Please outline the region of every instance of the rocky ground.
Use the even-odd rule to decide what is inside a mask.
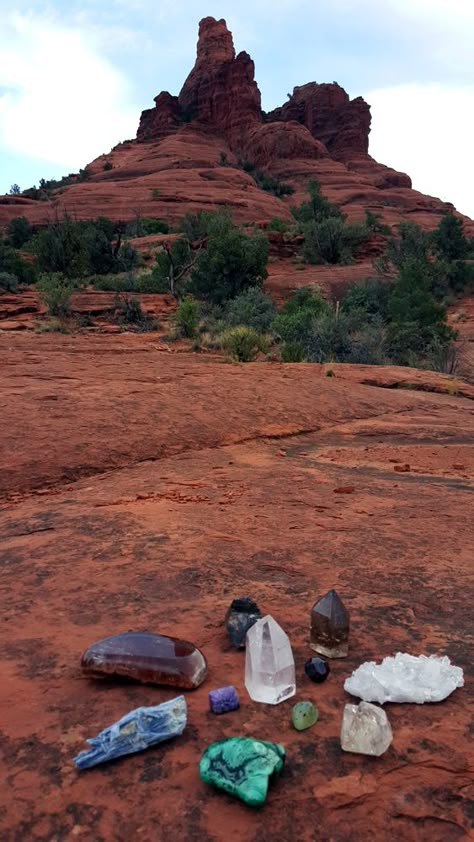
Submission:
[[[472,387],[439,375],[404,369],[332,366],[334,377],[325,377],[328,366],[264,364],[230,365],[215,358],[167,352],[154,335],[71,336],[0,332],[2,435],[0,482],[2,633],[0,830],[2,840],[205,840],[420,840],[440,841],[471,838],[474,814],[471,657],[473,620],[472,521],[474,404]],[[173,696],[172,689],[92,682],[81,677],[79,662],[82,651],[97,638],[126,629],[144,629],[183,636],[202,648],[209,662],[209,678],[198,690],[186,694],[189,724],[181,739],[82,774],[75,771],[71,759],[91,736],[135,706],[156,704]],[[441,704],[387,706],[395,741],[379,759],[341,753],[339,739],[345,677],[362,662],[399,651],[448,654],[466,673],[466,685]],[[275,708],[251,702],[244,689],[244,656],[229,647],[221,621],[232,597],[249,594],[290,634],[297,666],[297,696]],[[213,739],[244,734],[281,742],[287,750],[287,767],[272,787],[263,811],[257,812],[200,782],[197,767],[201,752]],[[352,614],[350,657],[335,663],[325,685],[312,685],[302,672],[308,649],[309,610],[316,597],[335,585]],[[239,711],[216,718],[206,709],[209,689],[234,682],[243,702]],[[307,698],[319,705],[320,719],[312,729],[298,734],[289,724],[292,703]]]

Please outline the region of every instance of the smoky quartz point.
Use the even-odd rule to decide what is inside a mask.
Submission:
[[[93,643],[83,654],[81,662],[82,671],[89,678],[124,678],[150,684],[167,685],[184,689],[193,689],[202,684],[207,674],[207,664],[202,652],[191,643],[177,638],[146,632],[133,632],[129,631],[111,636]]]
[[[349,628],[349,614],[335,590],[331,589],[320,599],[314,605],[311,612],[310,645],[313,650],[329,658],[340,658],[348,656]]]

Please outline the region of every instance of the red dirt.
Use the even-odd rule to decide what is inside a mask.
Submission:
[[[324,377],[327,366],[266,364],[226,365],[212,358],[159,353],[151,336],[90,337],[22,334],[0,334],[2,426],[1,586],[4,603],[1,652],[2,788],[0,794],[1,840],[187,840],[388,840],[447,842],[471,837],[473,812],[472,683],[472,521],[474,404],[470,395],[434,394],[413,387],[449,390],[453,380],[426,372],[333,365],[335,377]],[[159,703],[173,696],[172,689],[92,682],[81,677],[78,663],[85,647],[97,638],[132,627],[182,636],[202,648],[209,662],[209,679],[195,692],[187,693],[189,724],[181,739],[79,775],[70,762],[85,740],[135,706]],[[400,651],[445,653],[466,670],[466,686],[440,705],[387,705],[395,737],[392,747],[379,759],[341,753],[338,737],[345,695],[342,681],[360,662]],[[291,637],[297,665],[297,697],[274,708],[250,702],[243,684],[244,655],[229,648],[221,621],[232,597],[249,594],[279,621]],[[283,775],[272,786],[263,812],[254,811],[201,783],[196,765],[205,746],[217,738],[240,734],[282,742],[289,756]],[[333,663],[327,682],[319,687],[305,679],[309,610],[315,598],[335,585],[352,613],[350,657]],[[207,711],[207,691],[234,682],[241,696],[241,710],[218,718]],[[308,697],[317,703],[321,717],[312,730],[300,734],[289,726],[291,703]],[[370,380],[386,387],[404,381],[411,389],[380,388],[355,381]],[[394,473],[394,465],[410,464],[410,473]]]

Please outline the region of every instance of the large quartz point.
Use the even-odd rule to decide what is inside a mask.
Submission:
[[[147,683],[173,686],[185,689],[194,689],[203,682],[207,674],[207,663],[202,653],[192,643],[172,637],[145,632],[125,632],[105,638],[94,643],[83,654],[81,664],[84,674],[93,678],[114,678],[121,677]]]
[[[269,614],[255,623],[247,632],[246,645],[245,684],[250,697],[255,701],[271,704],[277,704],[293,696],[296,692],[295,679],[295,664],[289,638],[283,630]]]
[[[421,704],[427,702],[440,702],[464,684],[463,670],[451,664],[450,659],[446,656],[414,656],[404,653],[398,653],[393,657],[385,657],[380,665],[373,662],[364,663],[345,681],[344,690],[367,701],[383,704],[387,702],[408,702]]]
[[[380,756],[387,750],[393,739],[392,730],[387,715],[383,709],[366,702],[360,702],[359,705],[346,704],[344,709],[341,733],[341,746],[344,751],[375,756]]]
[[[331,589],[320,599],[314,605],[311,612],[310,645],[313,650],[329,658],[340,658],[348,656],[349,624],[349,614],[335,590]]]

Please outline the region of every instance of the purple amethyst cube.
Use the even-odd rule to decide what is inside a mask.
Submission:
[[[216,714],[220,714],[238,709],[240,706],[239,698],[236,690],[234,686],[227,686],[222,688],[216,689],[209,692],[209,703],[211,711]]]

